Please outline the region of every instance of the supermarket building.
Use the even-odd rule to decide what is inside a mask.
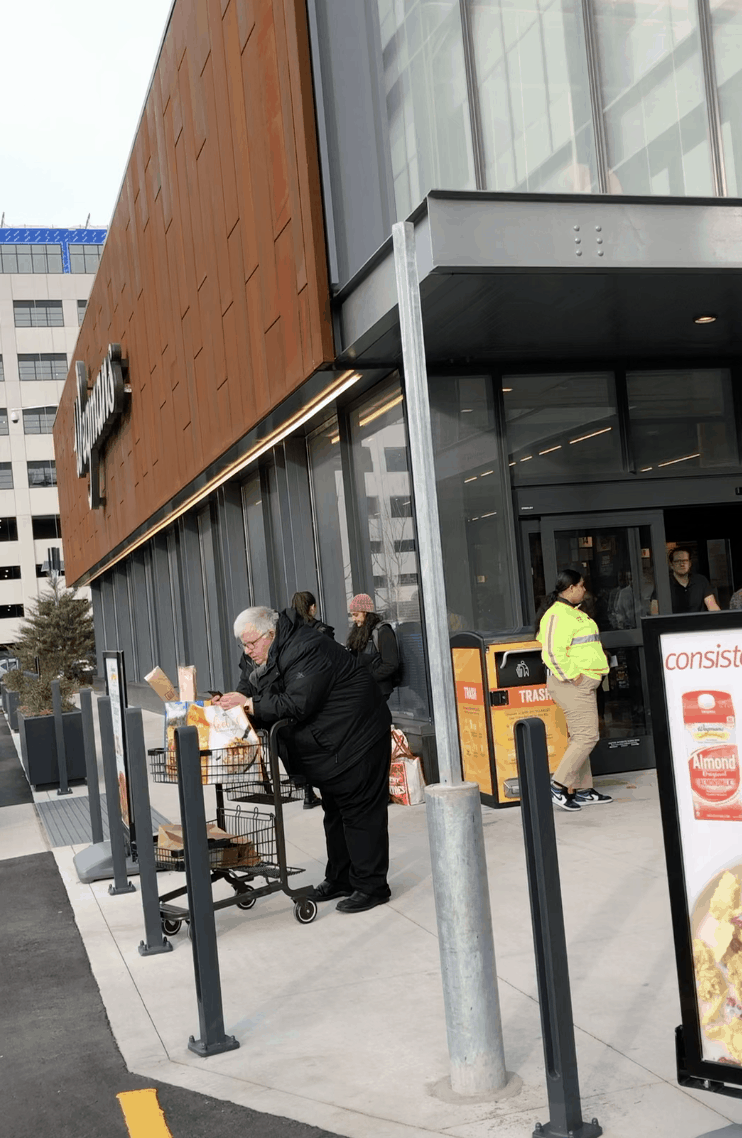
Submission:
[[[604,699],[603,769],[629,769],[653,762],[640,618],[654,602],[669,612],[668,546],[689,545],[724,607],[742,581],[739,326],[742,279],[742,14],[735,0],[681,0],[622,8],[604,0],[451,0],[435,5],[374,0],[175,1],[59,407],[54,433],[67,578],[92,589],[98,646],[124,649],[129,679],[141,679],[157,662],[171,675],[179,661],[197,664],[200,689],[232,687],[237,673],[231,618],[250,602],[285,606],[296,588],[314,591],[322,614],[345,639],[347,598],[364,590],[394,622],[406,664],[392,710],[412,734],[429,731],[432,716],[427,674],[391,232],[396,220],[413,221],[421,283],[449,627],[504,635],[526,629],[558,566],[579,564],[595,597],[605,644],[617,658]],[[86,458],[79,473],[74,424],[91,401]]]

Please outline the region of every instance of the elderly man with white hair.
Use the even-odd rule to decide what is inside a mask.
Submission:
[[[328,859],[324,881],[310,894],[316,902],[340,898],[337,909],[343,913],[365,911],[389,900],[388,871],[388,781],[391,752],[391,717],[385,700],[369,671],[336,642],[307,625],[293,608],[280,613],[265,607],[252,607],[241,612],[234,622],[234,635],[242,645],[241,678],[236,691],[224,694],[219,701],[223,707],[242,706],[257,726],[267,728],[284,717],[294,721],[285,733],[291,767],[321,790]]]

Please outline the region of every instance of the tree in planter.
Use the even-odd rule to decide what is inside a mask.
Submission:
[[[30,604],[15,645],[15,654],[19,657],[20,668],[6,676],[6,687],[20,692],[20,709],[25,716],[50,714],[52,710],[51,680],[59,679],[63,712],[75,709],[69,697],[86,681],[80,663],[94,659],[95,643],[92,610],[88,601],[77,596],[77,590],[63,587],[54,577],[49,583],[49,589]],[[35,669],[36,657],[39,662],[40,676],[26,676],[26,671]]]

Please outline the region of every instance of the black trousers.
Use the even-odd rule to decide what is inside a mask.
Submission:
[[[359,762],[339,776],[317,783],[321,793],[328,858],[325,877],[329,881],[371,895],[390,896],[387,880],[389,861],[388,818],[389,790],[389,772],[391,757],[391,737],[386,733]]]

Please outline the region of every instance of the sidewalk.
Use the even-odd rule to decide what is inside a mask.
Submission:
[[[353,1138],[472,1138],[529,1136],[536,1121],[547,1122],[545,1081],[519,809],[483,810],[507,1065],[514,1075],[505,1094],[496,1102],[460,1103],[444,1090],[448,1064],[424,807],[390,807],[392,902],[367,913],[343,916],[324,904],[315,923],[300,927],[282,893],[260,900],[249,913],[230,908],[216,915],[226,1031],[241,1040],[240,1050],[201,1060],[187,1050],[188,1037],[198,1031],[190,942],[184,931],[173,938],[175,952],[145,959],[136,951],[144,933],[139,893],[111,897],[106,882],[81,886],[73,869],[74,846],[53,850],[112,1026],[130,1072]],[[742,1120],[742,1102],[679,1088],[675,1081],[674,1034],[679,1012],[656,785],[653,771],[598,780],[615,798],[615,805],[556,816],[584,1118],[598,1117],[608,1138],[694,1138]],[[294,803],[285,810],[290,863],[307,869],[306,882],[321,881],[324,862],[321,814]],[[171,820],[178,819],[176,786],[152,785],[152,806]],[[161,743],[162,717],[143,711],[148,746]],[[160,874],[160,892],[183,883],[182,874]]]

